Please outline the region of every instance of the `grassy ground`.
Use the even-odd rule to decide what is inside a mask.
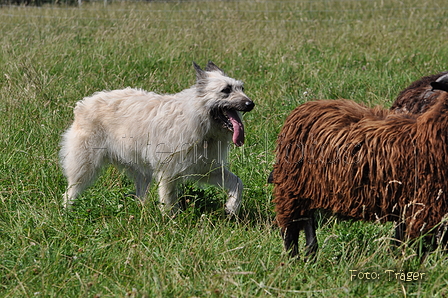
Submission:
[[[420,263],[412,248],[393,252],[388,249],[393,226],[358,222],[346,222],[331,218],[321,219],[318,234],[321,248],[314,263],[289,260],[284,251],[277,227],[273,224],[272,187],[265,182],[274,160],[275,138],[287,114],[300,103],[317,98],[348,98],[371,105],[390,105],[400,90],[419,77],[445,70],[448,64],[448,11],[443,0],[424,1],[242,1],[218,1],[124,4],[84,4],[80,7],[0,7],[0,297],[369,297],[448,297],[447,255],[437,250]],[[239,221],[225,219],[223,215],[224,196],[220,189],[199,190],[189,185],[183,189],[188,209],[174,220],[163,219],[155,203],[157,199],[153,188],[145,207],[122,195],[133,191],[133,185],[112,167],[82,196],[74,212],[67,214],[60,208],[65,184],[58,161],[60,135],[72,120],[72,110],[76,101],[96,91],[131,86],[161,92],[176,93],[194,83],[193,61],[203,65],[210,59],[234,77],[245,81],[246,92],[256,103],[256,108],[245,116],[247,139],[244,147],[232,149],[230,167],[245,182],[244,204]],[[416,272],[424,277],[416,281],[401,281],[404,272]],[[378,278],[369,280],[362,272]]]

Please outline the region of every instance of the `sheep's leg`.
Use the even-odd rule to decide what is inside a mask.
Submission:
[[[304,217],[297,219],[282,230],[282,233],[284,242],[285,250],[289,252],[291,258],[298,257],[298,241],[300,230],[304,229],[305,233],[306,241],[306,256],[313,256],[316,252],[318,248],[316,233],[316,225],[313,212],[311,212],[308,217],[304,218]]]
[[[282,233],[284,242],[285,250],[290,253],[289,254],[291,258],[298,257],[298,239],[300,230],[300,226],[298,222],[294,222],[287,227],[283,229]]]
[[[405,223],[402,221],[401,221],[396,225],[395,229],[395,233],[394,240],[392,240],[392,245],[396,247],[399,247],[402,243],[404,238],[404,234],[406,227]]]
[[[441,246],[445,251],[448,247],[448,226],[445,224],[441,224],[437,230],[436,236],[435,234],[434,237],[435,237],[434,244],[434,249],[438,247],[437,246],[441,245]]]
[[[316,224],[314,216],[314,212],[311,212],[308,219],[305,224],[304,228],[306,240],[306,255],[308,256],[312,256],[316,253],[318,248],[318,244],[316,234]]]
[[[396,248],[400,247],[405,240],[406,223],[403,221],[401,221],[396,225],[395,230],[395,234],[394,239],[391,240],[391,243],[392,249],[396,249]],[[422,257],[422,261],[424,259],[427,253],[427,249],[429,249],[424,245],[416,247],[417,250],[417,254]]]

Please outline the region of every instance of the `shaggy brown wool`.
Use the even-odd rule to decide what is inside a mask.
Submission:
[[[424,77],[414,82],[401,92],[400,93],[392,105],[391,110],[401,113],[406,113],[406,112],[418,114],[426,111],[435,103],[435,99],[444,92],[442,91],[433,89],[430,83],[434,82],[443,75],[448,74],[448,72],[441,72],[441,73]]]
[[[325,209],[337,214],[357,219],[382,222],[389,221],[404,221],[406,225],[405,232],[411,239],[428,232],[439,223],[448,212],[447,197],[448,162],[446,158],[448,149],[448,97],[443,93],[438,96],[435,105],[421,115],[407,114],[399,114],[380,108],[371,109],[348,100],[325,100],[306,103],[298,107],[289,115],[278,137],[276,152],[277,158],[273,174],[275,199],[274,200],[277,219],[283,233],[298,222],[303,221],[316,209]]]

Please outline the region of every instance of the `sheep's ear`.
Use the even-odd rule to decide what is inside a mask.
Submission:
[[[441,83],[448,84],[448,74],[445,74],[441,76],[435,81]]]
[[[195,62],[193,62],[193,65],[196,71],[196,75],[197,81],[199,81],[205,79],[206,79],[207,76],[204,70],[201,69],[199,65]]]
[[[431,82],[430,85],[432,86],[432,90],[440,90],[448,92],[448,74],[446,74],[438,78],[435,82]]]
[[[274,182],[273,169],[270,173],[268,178],[267,181],[269,184],[273,184]]]
[[[217,66],[211,61],[209,61],[205,69],[207,71],[217,71],[222,73],[223,75],[224,73],[224,71]]]
[[[448,92],[448,84],[446,83],[439,82],[435,81],[436,82],[431,82],[430,85],[432,86],[432,90],[439,90],[443,91]]]

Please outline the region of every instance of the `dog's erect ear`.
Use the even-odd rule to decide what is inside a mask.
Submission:
[[[195,62],[193,62],[194,67],[196,71],[196,77],[198,81],[204,79],[206,79],[207,75],[206,75],[204,70],[201,69],[199,65]]]
[[[222,73],[223,75],[224,73],[224,71],[217,66],[211,61],[209,61],[205,69],[207,71],[218,71]]]

